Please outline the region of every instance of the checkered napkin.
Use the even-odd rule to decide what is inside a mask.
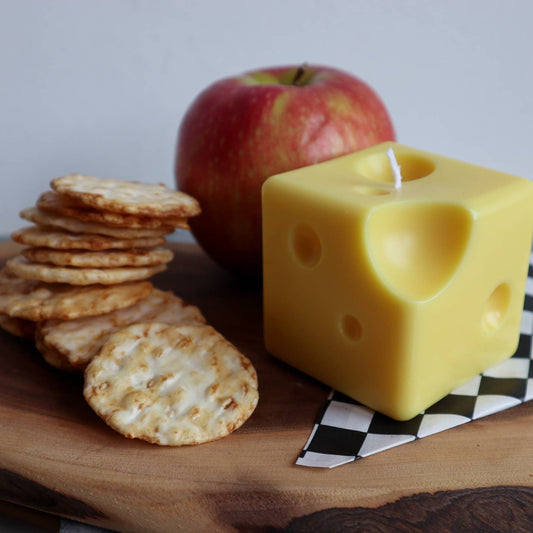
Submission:
[[[533,254],[531,254],[521,326],[519,346],[513,356],[472,379],[413,419],[406,421],[396,421],[372,410],[336,391],[331,392],[306,444],[296,463],[305,466],[332,468],[415,440],[515,406],[533,398],[533,369],[531,348],[533,332]]]

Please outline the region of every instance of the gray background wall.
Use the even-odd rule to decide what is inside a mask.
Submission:
[[[216,79],[260,66],[305,62],[322,63],[346,69],[368,81],[384,99],[394,119],[399,142],[526,177],[532,177],[533,101],[532,37],[533,3],[526,0],[448,0],[444,2],[416,0],[268,0],[181,1],[155,0],[0,0],[0,236],[23,225],[17,214],[22,208],[32,204],[53,177],[72,172],[173,184],[172,168],[177,127],[186,109],[197,93]]]

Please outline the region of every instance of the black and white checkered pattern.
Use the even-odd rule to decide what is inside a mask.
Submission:
[[[533,364],[531,364],[533,327],[533,257],[532,253],[527,282],[519,345],[513,356],[472,379],[413,419],[403,422],[392,420],[335,391],[332,391],[297,462],[297,465],[332,468],[415,440],[515,406],[533,398]]]

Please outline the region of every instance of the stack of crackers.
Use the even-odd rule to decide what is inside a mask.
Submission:
[[[198,308],[187,303],[170,291],[164,292],[155,288],[149,278],[165,269],[174,255],[165,245],[167,236],[177,228],[188,229],[188,219],[200,213],[200,207],[194,198],[160,184],[148,184],[72,174],[52,180],[50,189],[40,196],[35,206],[23,210],[20,216],[34,224],[11,234],[14,241],[25,245],[20,254],[9,259],[0,274],[0,326],[13,334],[34,340],[45,361],[60,370],[83,373],[85,378],[83,394],[88,403],[106,423],[125,436],[163,445],[199,444],[226,436],[246,422],[258,402],[257,375],[251,362],[208,324]]]

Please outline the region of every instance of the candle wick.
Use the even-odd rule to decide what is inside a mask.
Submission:
[[[388,156],[393,173],[394,179],[394,186],[395,190],[401,189],[402,183],[401,168],[396,159],[393,149],[389,148],[387,151],[387,156]]]

